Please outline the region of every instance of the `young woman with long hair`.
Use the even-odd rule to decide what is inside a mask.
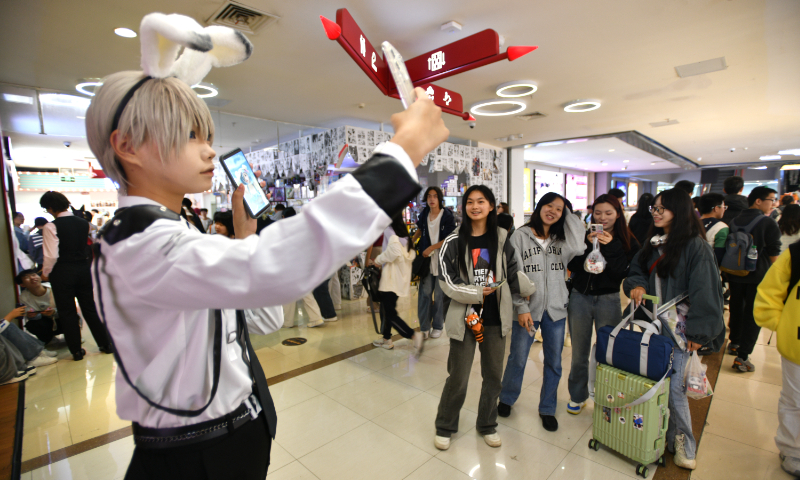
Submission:
[[[652,212],[654,224],[649,233],[650,238],[632,260],[628,278],[623,283],[624,291],[635,305],[642,304],[642,294],[657,295],[665,303],[684,292],[688,292],[688,310],[685,326],[685,336],[688,341],[686,351],[675,345],[673,352],[673,374],[670,386],[669,407],[671,413],[667,433],[667,448],[675,453],[674,460],[679,467],[692,469],[696,467],[696,442],[692,432],[692,422],[685,390],[684,369],[692,352],[707,344],[711,344],[714,351],[719,351],[720,333],[724,330],[722,290],[719,273],[715,257],[705,238],[703,226],[696,214],[690,197],[683,190],[671,189],[656,195]],[[657,283],[662,287],[658,292]]]
[[[412,339],[416,357],[421,354],[423,342],[423,333],[414,331],[399,315],[396,308],[398,297],[409,297],[411,277],[411,267],[416,254],[413,247],[413,242],[409,242],[409,233],[400,215],[393,219],[392,225],[385,231],[383,235],[389,235],[388,245],[374,261],[375,265],[382,270],[379,287],[380,300],[384,308],[384,317],[382,327],[382,337],[372,344],[385,349],[392,349],[394,345],[391,338],[391,330],[393,326],[402,337]]]
[[[539,202],[528,223],[516,231],[511,239],[518,263],[530,281],[536,285],[536,292],[526,299],[524,295],[514,295],[514,304],[518,319],[513,326],[510,355],[504,372],[498,414],[506,418],[520,394],[526,362],[534,339],[532,333],[541,327],[544,355],[544,379],[540,395],[539,412],[544,428],[549,431],[555,431],[559,427],[556,418],[557,387],[561,377],[561,355],[564,343],[568,298],[569,293],[565,281],[567,265],[574,257],[584,252],[585,227],[578,216],[572,214],[571,204],[558,193],[546,193]]]
[[[477,343],[481,353],[481,371],[483,379],[476,428],[490,447],[499,447],[502,441],[496,431],[497,401],[500,391],[506,337],[513,322],[513,295],[531,296],[535,288],[521,271],[505,229],[497,227],[496,200],[490,189],[482,184],[468,187],[463,197],[463,224],[443,241],[439,261],[439,278],[445,298],[445,323],[450,342],[448,365],[448,377],[443,390],[435,423],[436,429],[435,446],[442,451],[449,448],[451,435],[458,431],[459,413],[465,400],[471,368]]]
[[[800,205],[796,204],[789,204],[784,206],[781,216],[778,221],[778,225],[781,232],[781,252],[787,249],[791,244],[800,240]]]
[[[649,193],[643,193],[638,200],[637,210],[631,217],[628,224],[631,232],[641,246],[648,240],[647,235],[653,222],[652,216],[650,212],[650,206],[652,208],[654,196]]]
[[[620,300],[620,285],[627,275],[631,261],[640,248],[640,244],[630,231],[626,223],[622,207],[617,198],[611,195],[605,194],[597,198],[591,208],[593,213],[591,223],[603,225],[602,233],[589,232],[585,241],[587,248],[584,254],[575,257],[568,265],[569,270],[574,273],[572,291],[569,298],[568,317],[569,329],[572,339],[572,360],[569,382],[570,401],[567,406],[568,413],[579,414],[589,396],[588,381],[589,356],[591,347],[593,322],[595,331],[604,326],[611,325],[616,326],[622,319],[622,312]],[[606,262],[604,270],[598,274],[585,271],[584,263],[588,255],[593,249],[593,241],[596,237],[600,251]]]

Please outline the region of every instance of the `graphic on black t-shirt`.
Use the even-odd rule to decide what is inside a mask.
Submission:
[[[489,250],[486,248],[473,248],[472,252],[474,283],[477,285],[486,286],[490,283],[494,283],[494,275],[490,268],[490,261]]]

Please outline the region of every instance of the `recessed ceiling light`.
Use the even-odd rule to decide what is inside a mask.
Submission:
[[[779,160],[782,158],[781,155],[767,155],[759,157],[759,159],[764,161],[775,160]]]
[[[192,86],[191,87],[197,94],[199,98],[207,98],[214,97],[218,95],[218,90],[212,84],[208,83],[199,83]]]
[[[563,141],[550,141],[548,142],[541,142],[536,144],[536,147],[541,147],[559,145],[566,143]]]
[[[627,160],[623,160],[623,163],[629,163],[630,160],[626,159]]]
[[[521,97],[531,95],[537,91],[538,87],[536,83],[532,81],[524,80],[522,81],[515,81],[502,84],[497,87],[496,94],[501,97],[508,98]]]
[[[655,165],[657,163],[655,162],[651,162],[651,165]]]
[[[697,161],[702,161],[702,157],[699,157],[698,156]]]
[[[136,32],[130,29],[126,28],[116,28],[114,31],[115,34],[122,37],[129,38],[134,38],[138,35],[137,34]]]
[[[767,166],[759,166],[755,167],[748,167],[748,169],[762,170],[767,169]]]
[[[778,152],[778,154],[783,155],[791,155],[800,156],[800,148],[796,148],[794,149],[782,150]]]
[[[85,119],[85,116],[78,116],[75,118],[80,119]]]
[[[527,108],[527,104],[525,102],[518,100],[512,100],[489,100],[476,103],[470,107],[470,113],[477,116],[501,116],[512,115],[523,111]],[[494,105],[507,105],[511,106],[507,110],[499,111],[486,111],[480,110],[486,107]]]
[[[102,85],[102,79],[82,79],[76,86],[76,90],[81,93],[88,96],[94,96],[97,88]]]
[[[612,152],[616,151],[614,150],[616,149],[610,149],[607,151]]]
[[[3,94],[3,97],[6,102],[14,103],[29,104],[33,104],[33,97],[29,96],[18,95],[10,94]]]
[[[564,111],[572,113],[582,112],[586,112],[598,109],[601,105],[599,101],[593,100],[575,100],[570,102],[569,102],[564,105]]]

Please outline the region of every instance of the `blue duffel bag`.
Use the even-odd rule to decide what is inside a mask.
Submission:
[[[672,363],[673,341],[666,336],[660,334],[661,330],[661,324],[660,320],[649,322],[633,320],[633,312],[620,322],[616,327],[608,326],[602,327],[598,331],[595,353],[597,362],[609,365],[631,373],[641,375],[656,381],[672,375]],[[641,332],[626,329],[632,323],[645,330]]]

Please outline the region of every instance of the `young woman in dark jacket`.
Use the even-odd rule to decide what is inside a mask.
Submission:
[[[592,206],[592,224],[603,224],[603,233],[588,233],[585,240],[587,247],[584,254],[576,257],[568,264],[569,270],[574,273],[572,291],[570,295],[568,310],[568,319],[572,340],[572,363],[568,384],[571,399],[567,406],[567,411],[572,414],[579,414],[589,396],[588,383],[589,358],[592,336],[592,325],[594,320],[595,330],[607,325],[617,325],[623,319],[620,298],[620,285],[628,274],[630,262],[640,247],[639,243],[628,228],[622,207],[616,197],[605,194],[598,197]],[[587,272],[584,267],[584,262],[593,249],[593,240],[596,236],[600,250],[606,262],[604,270],[596,274]]]
[[[649,210],[653,203],[654,196],[649,193],[644,193],[639,197],[637,210],[631,217],[629,223],[629,228],[633,235],[637,240],[640,245],[647,241],[647,235],[653,222],[652,217]]]

